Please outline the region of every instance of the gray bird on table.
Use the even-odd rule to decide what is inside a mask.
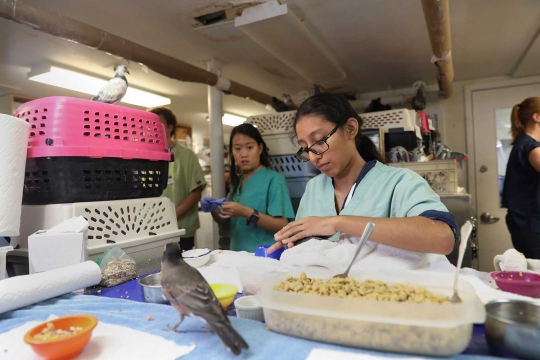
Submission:
[[[117,104],[123,98],[127,91],[128,85],[127,79],[125,73],[130,74],[128,70],[126,65],[118,65],[115,69],[115,76],[111,79],[107,83],[92,100],[111,104]]]
[[[171,329],[176,331],[186,316],[190,316],[198,318],[206,322],[210,330],[218,335],[227,349],[237,355],[241,353],[242,349],[248,349],[249,347],[245,341],[233,328],[226,314],[219,301],[208,284],[199,271],[189,265],[182,259],[181,250],[178,243],[170,243],[166,245],[161,265],[161,284],[163,293],[180,315],[180,321]]]

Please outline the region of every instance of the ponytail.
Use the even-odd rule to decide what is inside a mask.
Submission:
[[[511,124],[512,144],[514,144],[518,138],[522,136],[526,133],[526,129],[534,114],[540,114],[540,97],[531,97],[526,99],[521,103],[516,105],[512,108],[511,119]]]
[[[511,117],[511,128],[512,140],[512,144],[514,144],[516,140],[525,134],[525,127],[523,123],[521,121],[519,115],[519,105],[515,105],[512,110]]]
[[[359,134],[355,137],[355,142],[357,150],[362,158],[367,162],[372,160],[376,160],[382,163],[384,163],[381,155],[379,151],[371,139],[365,135]]]

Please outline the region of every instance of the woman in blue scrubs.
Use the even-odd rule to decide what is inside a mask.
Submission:
[[[532,97],[526,99],[521,103],[513,107],[511,119],[512,145],[513,145],[507,165],[505,180],[503,189],[502,206],[508,209],[506,220],[507,226],[511,236],[513,247],[527,258],[532,259],[540,259],[540,97]]]
[[[222,204],[221,209],[213,212],[212,216],[216,222],[221,223],[227,219],[231,221],[230,228],[231,250],[254,252],[259,245],[274,244],[274,234],[285,226],[289,221],[294,219],[294,213],[286,181],[283,176],[270,168],[270,162],[267,148],[258,130],[252,124],[243,124],[234,128],[230,137],[230,167],[231,189],[227,197],[230,200]]]
[[[276,243],[269,251],[273,251],[284,245],[292,247],[297,240],[314,237],[325,237],[335,242],[344,236],[361,237],[367,222],[377,224],[369,240],[382,245],[419,253],[448,254],[452,251],[457,234],[457,225],[454,218],[440,201],[439,197],[419,175],[407,169],[389,167],[382,164],[380,154],[370,139],[361,134],[362,120],[344,97],[335,94],[323,93],[313,96],[302,103],[297,112],[294,125],[298,142],[301,147],[296,156],[300,161],[310,161],[323,173],[309,181],[300,203],[296,219],[275,234]]]

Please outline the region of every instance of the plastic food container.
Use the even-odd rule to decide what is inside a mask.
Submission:
[[[279,274],[275,267],[271,266],[257,265],[253,265],[249,266],[242,266],[237,268],[241,281],[243,289],[243,295],[254,295],[260,292],[261,286],[265,279]]]
[[[272,331],[317,341],[354,347],[400,353],[433,356],[451,356],[461,353],[468,345],[472,337],[473,323],[484,323],[486,315],[484,307],[473,288],[467,282],[459,281],[459,294],[463,303],[441,305],[435,304],[395,303],[353,299],[346,299],[306,294],[288,293],[273,290],[273,286],[286,279],[289,274],[298,278],[300,271],[277,276],[263,281],[261,293],[256,296],[263,308],[265,321]],[[452,274],[378,271],[364,271],[361,276],[354,277],[357,281],[369,280],[381,280],[389,284],[408,284],[414,286],[422,286],[435,293],[451,296],[452,292]]]
[[[234,303],[238,319],[239,318],[248,319],[257,321],[264,322],[264,317],[263,310],[260,304],[254,296],[243,296],[243,297],[236,299]]]

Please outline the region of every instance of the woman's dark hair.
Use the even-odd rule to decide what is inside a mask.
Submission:
[[[348,119],[353,118],[357,120],[359,125],[359,129],[355,139],[356,147],[359,153],[365,161],[377,160],[383,162],[382,156],[372,141],[366,136],[361,134],[361,128],[363,123],[362,119],[343,96],[331,93],[320,93],[309,98],[302,103],[297,111],[294,121],[294,127],[296,132],[296,126],[298,122],[303,116],[310,115],[317,115],[323,117],[324,119],[337,125],[345,125]]]
[[[177,119],[173,112],[170,109],[166,107],[158,107],[150,109],[148,111],[153,113],[159,116],[162,116],[168,126],[173,126],[173,129],[169,135],[170,137],[174,136],[176,129],[177,123]]]
[[[260,155],[260,162],[263,166],[267,167],[271,166],[268,149],[259,131],[253,125],[248,123],[244,123],[233,128],[233,129],[230,135],[229,147],[230,163],[230,169],[231,189],[233,190],[233,194],[236,192],[239,185],[239,176],[237,168],[233,154],[233,139],[236,134],[242,134],[247,136],[255,140],[258,145],[262,144],[262,151]]]

